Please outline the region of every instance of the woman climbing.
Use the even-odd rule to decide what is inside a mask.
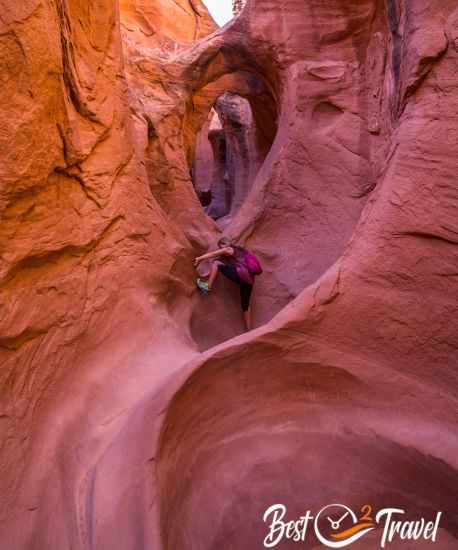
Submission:
[[[197,285],[200,290],[205,293],[210,292],[218,274],[220,272],[239,286],[240,290],[241,306],[243,313],[246,329],[251,330],[251,312],[250,301],[256,274],[257,275],[262,273],[261,265],[255,255],[243,247],[232,244],[231,240],[225,236],[218,241],[218,249],[214,251],[195,258],[194,265],[197,267],[201,261],[213,259],[210,274],[208,280],[197,278]]]

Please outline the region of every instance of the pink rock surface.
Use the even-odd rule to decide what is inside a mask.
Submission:
[[[445,512],[435,549],[456,549],[458,323],[457,319],[458,13],[455,0],[309,0],[249,0],[240,17],[219,31],[198,0],[63,2],[28,1],[3,5],[0,21],[0,313],[1,440],[0,469],[0,547],[10,550],[260,549],[267,530],[261,515],[273,502],[284,502],[292,516],[338,501],[358,509],[364,504],[405,508],[413,518]],[[223,279],[208,298],[195,292],[192,258],[212,245],[221,232],[203,211],[190,180],[197,136],[217,98],[226,90],[250,101],[259,149],[267,156],[250,185],[250,192],[224,232],[256,251],[266,269],[255,285],[254,304],[256,330],[231,339],[242,331],[236,289]],[[354,548],[378,544],[373,536]],[[320,548],[312,536],[304,547]]]

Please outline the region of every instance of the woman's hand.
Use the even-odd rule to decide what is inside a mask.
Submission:
[[[201,257],[196,257],[194,260],[194,265],[196,268],[199,264],[201,260]]]

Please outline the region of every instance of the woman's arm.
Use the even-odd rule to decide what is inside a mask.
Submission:
[[[232,247],[225,247],[209,253],[203,255],[196,258],[194,262],[196,266],[197,265],[202,261],[208,259],[214,258],[222,256],[231,256],[235,253]]]

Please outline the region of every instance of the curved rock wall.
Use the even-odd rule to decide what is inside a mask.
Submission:
[[[93,2],[32,0],[15,5],[3,3],[0,24],[0,183],[0,226],[1,546],[12,550],[257,548],[266,533],[260,516],[274,500],[288,505],[291,514],[341,499],[355,508],[365,502],[407,508],[414,517],[444,511],[437,548],[456,548],[457,420],[457,287],[458,13],[455,0],[285,0],[250,0],[238,18],[218,31],[200,1]],[[247,98],[267,154],[246,200],[226,230],[260,255],[266,271],[256,284],[254,304],[258,329],[227,342],[241,330],[236,290],[222,281],[209,298],[195,294],[192,258],[212,244],[221,232],[203,211],[190,180],[196,137],[215,101],[226,90]]]
[[[92,393],[102,379],[115,389],[119,368],[142,364],[154,350],[174,348],[179,357],[188,357],[195,349],[187,329],[190,296],[193,288],[192,250],[182,230],[168,219],[151,192],[144,164],[149,124],[131,111],[133,92],[127,80],[121,38],[118,2],[109,0],[101,2],[27,2],[3,7],[0,25],[1,75],[0,157],[1,253],[0,271],[1,449],[1,492],[2,546],[10,548],[65,548],[71,538],[81,536],[68,530],[65,505],[55,511],[55,527],[40,527],[47,519],[55,499],[67,500],[61,489],[59,463],[81,477],[81,468],[49,458],[73,437],[72,444],[78,446],[76,432],[90,430],[81,415],[96,423],[101,397]],[[124,408],[111,391],[110,404],[101,414],[115,416]],[[207,33],[215,25],[198,2]],[[194,15],[181,23],[188,33],[195,19]],[[186,41],[197,37],[203,28],[197,29]],[[163,2],[163,13],[174,3]],[[162,362],[157,355],[158,372]]]

